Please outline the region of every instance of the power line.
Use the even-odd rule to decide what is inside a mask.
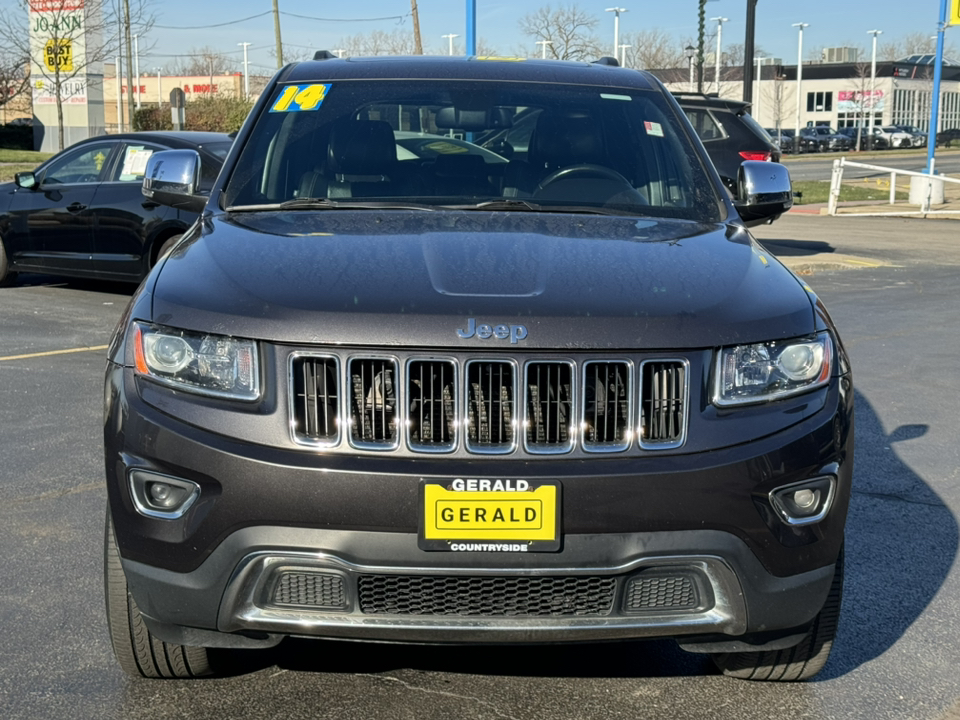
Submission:
[[[222,27],[237,24],[261,17],[269,14],[273,11],[264,11],[266,12],[239,19],[215,24],[198,26],[179,26],[153,25],[152,27],[160,29],[181,30],[189,30],[208,29]]]
[[[369,18],[329,18],[303,15],[281,11],[281,15],[299,19],[327,22],[370,22],[392,20],[401,22],[411,14],[385,16]],[[266,12],[234,20],[214,24],[194,26],[173,26],[154,24],[152,28],[174,30],[194,30],[218,28],[238,24],[272,14],[271,10]]]

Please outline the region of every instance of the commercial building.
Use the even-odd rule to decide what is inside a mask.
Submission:
[[[898,61],[876,63],[876,82],[871,82],[871,62],[803,63],[800,104],[800,126],[828,125],[835,128],[852,127],[859,125],[909,125],[928,130],[933,89],[933,65],[931,55],[918,55]],[[767,64],[760,66],[754,82],[752,115],[765,127],[795,128],[797,111],[797,65]],[[960,63],[945,59],[942,73],[939,130],[960,127]],[[714,67],[705,67],[704,92],[736,99],[743,97],[743,73],[740,67],[722,67],[718,86]],[[696,91],[687,68],[651,70],[674,92]]]

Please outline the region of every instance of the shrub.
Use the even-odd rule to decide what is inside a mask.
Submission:
[[[186,105],[186,129],[192,130],[231,133],[238,131],[249,113],[253,103],[238,97],[213,95],[202,97],[193,100]]]
[[[169,107],[157,108],[159,107],[142,107],[141,109],[134,112],[133,119],[134,130],[141,131],[149,131],[172,130],[173,126]]]

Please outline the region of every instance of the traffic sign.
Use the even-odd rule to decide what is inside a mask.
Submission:
[[[949,15],[947,21],[947,25],[960,25],[960,0],[951,0]]]

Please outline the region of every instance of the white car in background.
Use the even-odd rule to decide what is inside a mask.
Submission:
[[[914,138],[913,134],[903,131],[893,126],[882,126],[884,127],[874,128],[874,132],[885,138],[888,142],[891,149],[896,148],[909,148],[914,146]]]

